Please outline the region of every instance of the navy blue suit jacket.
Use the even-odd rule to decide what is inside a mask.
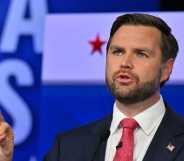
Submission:
[[[57,137],[56,142],[52,149],[48,153],[45,157],[44,161],[104,161],[105,152],[106,148],[106,144],[109,134],[109,130],[112,118],[109,116],[104,119],[91,124],[60,135]],[[167,108],[163,119],[149,147],[143,160],[144,161],[184,161],[184,120],[169,108]],[[166,146],[170,145],[176,148],[172,151]]]

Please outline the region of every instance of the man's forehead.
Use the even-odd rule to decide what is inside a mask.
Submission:
[[[144,42],[146,44],[150,42],[155,42],[160,44],[161,38],[161,32],[156,28],[151,26],[135,25],[122,25],[114,34],[111,38],[110,43],[117,41],[116,42],[116,43],[125,42],[125,41],[127,42],[141,44]]]
[[[130,24],[124,24],[126,25],[122,25],[115,31],[114,36],[117,32],[122,31],[128,31],[139,30],[143,32],[154,31],[152,32],[157,32],[161,34],[161,32],[157,27],[148,25],[140,25],[142,24],[138,25]]]

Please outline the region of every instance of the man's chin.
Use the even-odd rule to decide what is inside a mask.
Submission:
[[[134,92],[133,93],[134,89],[129,87],[130,88],[125,87],[127,88],[122,87],[117,89],[116,88],[115,94],[118,95],[123,98],[127,98],[132,97],[132,95]]]
[[[134,86],[135,85],[135,81],[118,81],[116,80],[115,82],[116,86],[123,87],[127,87]]]
[[[124,93],[126,94],[124,95],[129,95],[127,94],[131,93],[131,91],[134,91],[136,87],[135,86],[133,83],[131,84],[126,85],[122,84],[118,84],[120,83],[116,84],[116,90],[121,93],[121,92]]]

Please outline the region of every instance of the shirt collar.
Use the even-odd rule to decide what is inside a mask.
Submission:
[[[165,107],[164,102],[162,97],[161,95],[159,100],[153,105],[148,108],[142,112],[133,117],[138,123],[140,127],[144,132],[147,135],[149,135],[152,131],[154,128],[158,123],[160,119],[165,113]],[[127,118],[127,116],[118,109],[115,101],[113,109],[113,117],[110,129],[112,135],[117,129],[118,129],[120,121],[125,118]]]

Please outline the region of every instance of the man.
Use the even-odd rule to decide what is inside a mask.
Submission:
[[[91,124],[58,136],[54,146],[45,158],[45,161],[184,161],[184,120],[179,116],[173,112],[163,100],[160,94],[160,87],[169,79],[178,50],[178,45],[176,40],[172,34],[168,25],[160,18],[145,14],[127,14],[118,17],[113,24],[107,46],[106,69],[106,81],[109,88],[112,93],[116,98],[113,109],[113,114],[104,119]]]
[[[0,161],[12,161],[13,147],[13,133],[11,127],[4,121],[3,117],[0,112]]]

